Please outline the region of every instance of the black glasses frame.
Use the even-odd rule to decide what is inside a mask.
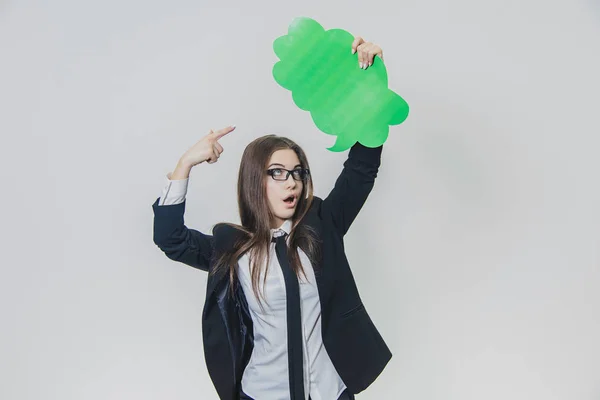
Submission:
[[[297,181],[305,181],[307,180],[310,173],[309,169],[301,168],[297,168],[293,170],[289,170],[282,168],[273,168],[266,170],[267,171],[265,172],[275,180],[278,181],[287,181],[291,173],[293,179]],[[286,171],[286,173],[285,178],[281,177],[275,177],[273,172],[277,170],[284,171]],[[302,171],[304,174],[304,178],[300,178],[296,179],[295,175],[292,173],[296,171]]]

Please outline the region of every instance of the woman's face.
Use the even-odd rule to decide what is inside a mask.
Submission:
[[[266,174],[266,192],[267,198],[271,211],[275,215],[275,219],[272,223],[271,228],[279,228],[286,219],[290,219],[294,214],[303,188],[303,182],[294,180],[291,173],[285,181],[277,181],[270,176]],[[278,178],[283,179],[287,174],[287,170],[293,170],[301,167],[300,162],[295,151],[288,149],[274,151],[268,163],[267,169],[281,169],[281,171],[275,171]]]

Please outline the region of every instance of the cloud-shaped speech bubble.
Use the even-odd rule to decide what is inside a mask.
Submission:
[[[366,147],[378,147],[387,140],[390,125],[401,124],[408,116],[409,107],[405,100],[388,88],[387,72],[381,59],[377,56],[369,68],[364,70],[359,67],[358,54],[351,54],[351,46],[355,36],[341,29],[326,30],[313,19],[302,17],[293,20],[288,29],[288,34],[277,38],[273,44],[274,53],[281,59],[273,66],[273,76],[278,84],[291,91],[294,102],[302,110],[309,111],[316,126],[324,133],[337,136],[336,143],[328,149],[335,152],[347,150],[358,141]]]

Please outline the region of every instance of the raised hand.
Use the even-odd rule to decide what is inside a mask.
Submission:
[[[363,38],[359,36],[356,36],[354,41],[352,44],[352,54],[358,52],[358,60],[360,68],[366,69],[373,64],[374,57],[378,55],[383,62],[383,52],[381,48],[373,43],[369,42],[365,42]]]
[[[224,150],[222,146],[219,142],[220,139],[235,129],[235,126],[229,126],[216,131],[210,130],[208,134],[186,151],[182,158],[185,162],[191,166],[194,166],[203,162],[206,161],[210,164],[217,162],[221,154]]]

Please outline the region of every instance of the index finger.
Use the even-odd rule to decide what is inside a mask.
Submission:
[[[364,41],[361,36],[356,36],[352,44],[352,54],[354,54],[356,52],[357,48],[360,44],[364,43]]]
[[[214,136],[215,134],[216,139],[219,139],[232,131],[237,127],[234,125],[232,125],[213,132]]]

